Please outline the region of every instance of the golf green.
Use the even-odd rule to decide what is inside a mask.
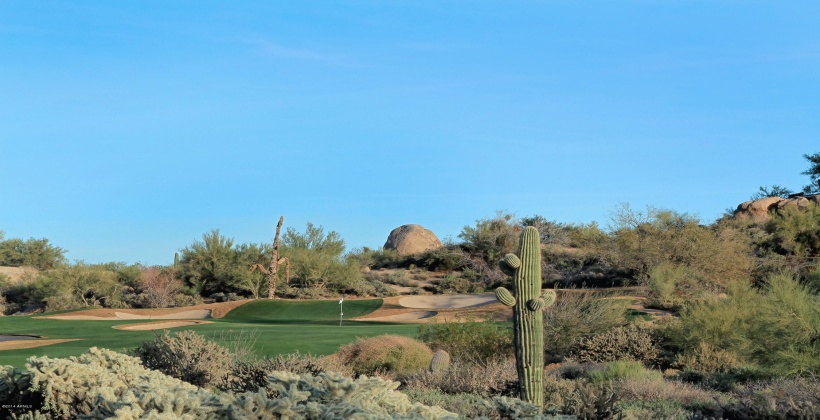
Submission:
[[[343,301],[344,315],[340,326],[340,306],[338,301],[309,301],[261,300],[248,303],[235,309],[221,319],[208,319],[212,323],[174,328],[170,331],[193,330],[226,345],[249,344],[257,356],[273,356],[280,354],[296,352],[323,355],[334,353],[340,346],[354,341],[359,337],[368,337],[386,334],[416,336],[417,325],[351,321],[346,320],[375,311],[383,304],[381,299]],[[129,331],[111,328],[120,325],[142,323],[148,320],[66,320],[46,318],[50,313],[33,316],[0,317],[0,335],[29,334],[51,339],[76,339],[71,341],[40,347],[22,349],[0,350],[0,365],[24,366],[26,358],[33,356],[67,357],[81,354],[91,347],[100,347],[122,352],[126,352],[164,332],[160,330]]]

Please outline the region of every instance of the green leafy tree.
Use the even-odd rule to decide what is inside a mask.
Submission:
[[[570,226],[562,223],[551,221],[540,215],[534,215],[521,219],[521,227],[532,226],[539,230],[540,238],[542,244],[553,244],[567,245],[569,242],[568,231]]]
[[[789,189],[779,185],[772,185],[771,187],[767,186],[763,186],[759,187],[759,191],[750,198],[753,200],[769,197],[780,197],[785,198],[794,193]]]
[[[683,348],[685,352],[694,352],[703,344],[735,354],[741,361],[754,363],[763,369],[782,375],[817,375],[820,371],[820,307],[817,303],[817,298],[810,289],[785,272],[768,277],[760,291],[748,285],[735,285],[725,298],[703,301],[684,311],[677,327],[673,328],[670,338]]]
[[[232,282],[234,267],[233,239],[223,236],[217,228],[207,233],[203,234],[201,241],[196,241],[188,247],[181,249],[181,273],[184,280],[198,292],[205,295],[218,292],[224,292],[225,287]]]
[[[299,232],[292,228],[288,228],[282,239],[282,249],[281,254],[289,258],[291,265],[291,280],[293,284],[303,287],[315,287],[319,289],[328,288],[332,290],[341,291],[362,279],[355,257],[348,260],[342,257],[345,247],[344,241],[338,233],[333,231],[326,234],[322,226],[316,226],[308,221],[305,232]]]
[[[18,238],[14,238],[3,240],[3,236],[0,236],[0,265],[17,267],[22,266],[27,266],[34,267],[40,270],[47,270],[57,267],[65,262],[64,254],[65,250],[59,247],[51,245],[46,238],[35,239],[31,238],[25,241]]]
[[[631,210],[628,205],[623,205],[614,215],[611,230],[613,242],[610,258],[616,266],[630,270],[641,280],[647,280],[655,267],[665,264],[684,267],[689,274],[688,283],[676,285],[679,290],[696,294],[702,291],[719,292],[725,291],[731,283],[748,280],[751,272],[751,252],[747,240],[739,231],[719,226],[703,226],[697,217],[648,206],[646,213]]]
[[[183,279],[185,283],[203,296],[209,296],[215,293],[239,293],[246,292],[258,297],[259,287],[255,286],[258,274],[251,271],[255,264],[266,264],[270,249],[268,245],[248,244],[234,244],[234,239],[225,236],[216,229],[202,235],[202,241],[195,241],[189,246],[180,250],[179,277]]]
[[[118,283],[116,273],[103,268],[79,263],[71,265],[64,266],[49,270],[39,275],[31,285],[28,294],[30,303],[45,303],[48,310],[55,310],[94,306],[113,307],[123,306],[121,299],[122,285]]]
[[[248,244],[241,244],[235,247],[236,259],[236,263],[239,268],[235,274],[235,286],[251,294],[254,299],[257,299],[268,291],[268,277],[264,272],[254,269],[255,266],[265,266],[269,258],[271,251],[271,246],[267,244],[258,245],[252,243]]]
[[[805,261],[810,261],[815,257],[820,256],[820,206],[810,202],[804,209],[796,206],[786,206],[767,222],[765,229],[770,236],[764,245],[783,255],[796,256]]]
[[[809,176],[811,180],[810,184],[803,187],[803,192],[807,194],[820,194],[820,153],[816,153],[811,155],[807,154],[804,154],[804,158],[810,162],[811,166],[805,171],[801,173]]]
[[[476,220],[475,226],[464,226],[458,237],[462,240],[461,246],[467,253],[495,266],[503,256],[514,251],[517,245],[521,227],[520,223],[513,214],[499,211],[494,218]]]

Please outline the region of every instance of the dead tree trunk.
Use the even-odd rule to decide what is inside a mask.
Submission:
[[[290,265],[288,257],[280,258],[279,253],[279,238],[284,216],[280,216],[276,229],[275,237],[273,245],[272,256],[269,268],[267,271],[269,282],[269,299],[275,299],[276,284],[279,265],[286,264],[286,271],[285,276],[287,282],[289,279],[289,275]]]

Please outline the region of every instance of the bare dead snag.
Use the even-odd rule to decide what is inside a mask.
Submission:
[[[280,257],[278,248],[279,244],[278,242],[284,217],[281,216],[277,225],[275,237],[273,245],[272,255],[270,264],[267,269],[259,264],[254,264],[251,269],[251,273],[257,269],[268,275],[269,291],[268,299],[275,299],[275,294],[278,270],[280,265],[285,264],[285,279],[287,284],[289,282],[290,270],[290,262],[288,257]]]

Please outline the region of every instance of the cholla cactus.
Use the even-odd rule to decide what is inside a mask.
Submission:
[[[81,356],[62,359],[43,357],[29,357],[26,372],[20,372],[10,366],[0,367],[0,404],[17,403],[22,392],[29,392],[39,397],[26,404],[32,410],[19,417],[34,420],[49,418],[119,419],[132,420],[147,418],[193,420],[200,419],[327,418],[393,419],[456,419],[457,415],[439,408],[411,402],[407,396],[397,391],[399,383],[363,376],[354,380],[337,374],[297,375],[285,372],[271,372],[268,385],[276,397],[269,397],[265,389],[237,394],[200,388],[142,366],[139,359],[104,349],[93,348]],[[22,384],[29,384],[27,390],[21,390]]]
[[[502,287],[496,288],[496,296],[500,302],[513,308],[514,339],[517,371],[518,372],[521,400],[543,407],[543,368],[544,364],[543,321],[543,309],[555,302],[556,293],[551,290],[541,293],[541,255],[538,230],[533,227],[526,227],[521,234],[519,255],[508,254],[499,262],[503,272],[513,275],[513,293]]]

